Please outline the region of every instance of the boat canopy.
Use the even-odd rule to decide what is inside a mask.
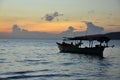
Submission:
[[[86,35],[88,36],[84,36],[72,37],[73,38],[68,37],[64,37],[64,40],[83,40],[94,41],[95,40],[101,42],[101,43],[105,41],[106,43],[110,41],[110,38],[109,38],[104,35]]]

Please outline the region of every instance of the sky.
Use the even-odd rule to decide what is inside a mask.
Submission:
[[[84,31],[87,29],[86,26],[85,22],[91,22],[95,25],[101,26],[103,27],[105,32],[120,31],[120,0],[0,0],[0,32],[12,32],[12,29],[13,25],[18,25],[21,27],[19,28],[25,29],[29,31],[47,32],[50,33],[59,33],[65,31],[70,27],[68,26],[73,26],[75,29],[75,31]]]

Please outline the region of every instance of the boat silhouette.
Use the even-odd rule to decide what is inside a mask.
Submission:
[[[108,43],[110,40],[110,38],[109,38],[104,35],[86,35],[88,36],[84,36],[78,37],[80,36],[76,37],[64,37],[63,42],[62,43],[58,42],[56,42],[60,51],[60,52],[69,53],[74,53],[83,54],[96,55],[102,57],[103,57],[103,52],[105,48],[109,47],[108,44]],[[83,41],[88,41],[89,43],[89,45],[88,46],[82,47],[83,43]],[[70,42],[72,43],[67,43],[67,41]],[[95,44],[96,42],[100,44]],[[93,45],[94,43],[94,47]]]

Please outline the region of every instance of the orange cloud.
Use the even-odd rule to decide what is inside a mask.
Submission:
[[[63,31],[68,30],[66,29],[70,26],[73,26],[76,30],[77,31],[84,31],[86,28],[84,23],[80,21],[63,21],[59,22],[61,21],[57,22],[41,22],[29,20],[16,20],[15,22],[13,21],[4,20],[0,20],[0,32],[11,32],[12,26],[15,24],[19,25],[21,28],[26,29],[29,31],[35,31],[44,32],[59,33]]]
[[[73,26],[75,29],[80,30],[80,26],[82,26],[83,27],[81,31],[85,30],[84,27],[85,29],[84,25],[85,26],[84,24],[78,21],[65,21],[63,22],[45,22],[37,23],[34,25],[29,25],[32,27],[29,27],[29,30],[32,31],[37,31],[48,32],[57,33],[67,30],[67,29],[69,26]]]

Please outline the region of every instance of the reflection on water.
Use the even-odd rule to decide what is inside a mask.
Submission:
[[[0,42],[0,80],[4,79],[7,80],[7,79],[12,80],[20,79],[23,80],[34,80],[32,79],[39,80],[47,80],[45,79],[52,80],[96,80],[119,80],[120,76],[119,77],[120,71],[120,53],[119,55],[120,49],[120,41],[111,41],[110,45],[114,44],[117,47],[111,48],[109,48],[105,49],[104,54],[105,58],[101,59],[97,57],[88,55],[81,54],[61,53],[59,53],[59,51],[55,42],[57,42],[57,40],[49,40],[29,39],[1,39]]]

